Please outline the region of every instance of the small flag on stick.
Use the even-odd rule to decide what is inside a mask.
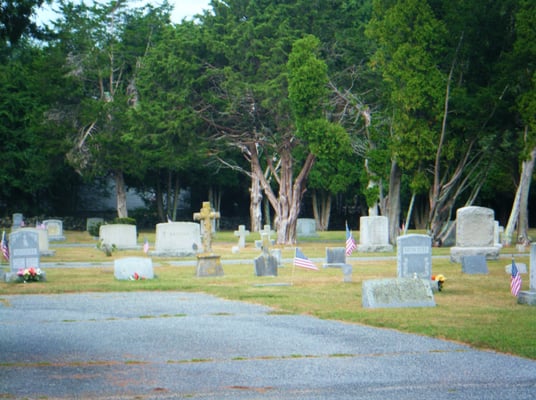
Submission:
[[[144,242],[143,249],[143,250],[145,254],[147,254],[149,250],[149,243],[146,237]]]
[[[513,257],[512,257],[511,278],[510,286],[512,295],[517,297],[521,288],[522,284],[522,279],[520,274],[514,261]]]
[[[351,255],[352,253],[357,247],[356,243],[350,230],[349,230],[347,222],[346,223],[346,242],[345,251],[347,256]]]
[[[8,241],[5,234],[5,231],[3,231],[1,243],[1,247],[2,253],[4,257],[8,262],[9,260],[9,250]]]
[[[296,248],[294,262],[294,266],[302,268],[314,270],[318,271],[319,270],[317,266],[304,255],[302,251],[298,248]]]

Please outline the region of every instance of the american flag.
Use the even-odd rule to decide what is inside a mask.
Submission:
[[[513,259],[512,260],[511,275],[511,279],[510,286],[512,295],[517,297],[521,288],[522,284],[522,280],[521,276]]]
[[[1,243],[1,247],[2,253],[4,257],[8,262],[9,260],[9,250],[8,241],[5,235],[5,231],[3,231]]]
[[[350,230],[349,230],[347,222],[346,223],[346,247],[345,245],[346,250],[345,251],[347,256],[351,255],[352,253],[357,247],[356,243]]]
[[[296,248],[296,250],[294,260],[294,266],[314,270],[319,270],[317,266],[310,261],[303,253],[299,248]]]
[[[146,237],[144,242],[143,249],[143,250],[145,254],[147,254],[149,250],[149,243]]]

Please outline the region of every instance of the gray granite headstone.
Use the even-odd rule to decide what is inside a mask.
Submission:
[[[154,279],[154,272],[151,258],[141,257],[127,257],[114,260],[114,275],[116,279],[121,280]]]
[[[38,236],[38,241],[40,256],[51,256],[55,255],[55,250],[50,250],[49,245],[48,230],[41,228],[27,227],[23,227],[18,230],[30,232],[36,232]]]
[[[411,278],[415,276],[422,279],[430,280],[432,273],[432,256],[431,237],[427,235],[417,234],[411,234],[397,237],[397,273],[399,278]]]
[[[221,258],[219,255],[211,254],[202,254],[197,256],[196,277],[209,277],[224,276],[224,271],[221,262]]]
[[[343,272],[343,282],[352,282],[352,271],[353,269],[351,265],[346,263],[346,255],[344,247],[336,247],[332,248],[326,247],[326,263],[323,264],[323,268],[341,268]]]
[[[468,274],[488,274],[488,269],[485,255],[472,255],[468,256],[462,256],[462,272]]]
[[[369,280],[363,281],[362,288],[362,304],[364,308],[397,308],[420,307],[433,307],[436,305],[431,287],[428,281],[420,279],[406,278],[394,278],[388,279]]]
[[[255,271],[256,276],[277,276],[278,270],[279,261],[276,257],[271,254],[271,248],[270,250],[271,241],[268,233],[262,233],[262,254],[254,259],[254,263]]]
[[[65,237],[63,233],[63,222],[62,220],[54,219],[44,220],[43,223],[45,226],[48,233],[48,240],[51,241],[60,241],[65,240]]]
[[[12,216],[12,231],[21,227],[23,223],[23,214],[21,213],[14,213]]]
[[[5,281],[11,281],[17,279],[17,272],[21,269],[32,268],[40,268],[40,261],[39,238],[38,234],[36,230],[18,230],[9,234],[9,248],[10,256],[9,261],[10,267],[10,271],[5,274]]]

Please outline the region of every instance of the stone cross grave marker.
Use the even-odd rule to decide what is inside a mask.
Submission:
[[[421,279],[430,280],[432,273],[432,258],[431,237],[427,235],[417,234],[411,234],[397,237],[397,273],[399,278],[410,278],[417,277]]]
[[[245,225],[239,225],[238,230],[234,231],[234,235],[238,237],[239,238],[238,243],[238,247],[241,248],[245,248],[246,238],[250,233],[250,231],[245,229]]]
[[[211,209],[210,202],[203,202],[201,210],[193,215],[194,220],[202,221],[203,227],[203,244],[204,252],[208,253],[212,252],[211,243],[212,245],[212,220],[220,218],[220,213],[216,212]]]
[[[256,240],[255,242],[255,246],[262,249],[263,241],[262,243],[263,238],[262,240],[263,233],[264,234],[268,235],[268,239],[273,245],[274,243],[274,241],[272,241],[271,236],[271,235],[276,233],[275,231],[271,230],[270,225],[264,225],[263,229],[259,231],[260,237],[261,235],[261,240]]]

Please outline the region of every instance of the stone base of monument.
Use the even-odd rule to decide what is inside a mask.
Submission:
[[[362,304],[364,308],[399,308],[422,307],[434,307],[436,306],[431,286],[428,280],[409,278],[394,278],[388,279],[369,280],[363,281],[362,288]]]
[[[450,250],[450,261],[457,263],[461,263],[464,256],[471,256],[484,255],[487,260],[498,260],[501,247],[499,246],[492,246],[490,247],[452,247]]]
[[[525,304],[533,306],[536,306],[536,292],[535,290],[531,290],[529,291],[520,291],[518,297],[518,304]]]
[[[196,277],[204,277],[223,276],[224,274],[223,268],[221,262],[221,256],[212,254],[202,254],[197,256]]]
[[[390,244],[359,244],[357,247],[357,251],[360,252],[368,253],[375,252],[392,252],[394,247]]]

